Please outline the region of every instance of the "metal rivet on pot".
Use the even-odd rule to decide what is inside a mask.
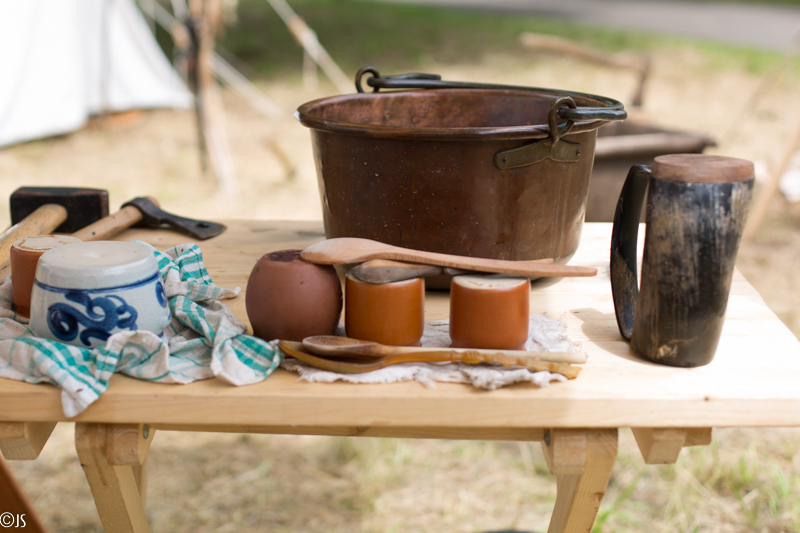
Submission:
[[[504,164],[506,162],[508,162],[508,157],[504,157],[503,160]]]

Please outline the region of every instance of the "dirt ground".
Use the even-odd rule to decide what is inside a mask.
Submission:
[[[547,472],[538,445],[518,444],[159,433],[151,453],[150,523],[153,531],[293,531],[477,531],[505,527],[544,531],[553,501],[555,484]],[[282,120],[264,120],[233,93],[225,92],[228,131],[242,193],[237,200],[224,200],[211,176],[203,175],[198,163],[194,117],[190,111],[158,110],[99,123],[77,133],[0,150],[0,198],[22,185],[63,185],[102,187],[110,190],[112,209],[134,196],[153,195],[170,211],[193,217],[218,218],[320,219],[320,204],[308,133],[291,115],[300,103],[335,92],[329,84],[307,92],[297,80],[258,83],[286,113]],[[619,462],[601,514],[600,531],[790,531],[799,513],[788,502],[797,486],[796,431],[721,431],[716,433],[719,447],[683,454],[677,466],[644,469],[630,434],[623,431]],[[718,146],[708,152],[751,159],[767,170],[786,148],[786,140],[800,124],[800,99],[796,99],[796,79],[780,75],[764,86],[764,77],[718,66],[712,58],[687,48],[656,52],[643,110],[631,113],[634,118],[676,130],[704,133],[717,140]],[[778,197],[758,239],[741,247],[738,266],[789,328],[800,335],[800,210]],[[62,423],[38,462],[11,464],[52,531],[100,531],[100,525],[72,445],[72,425]],[[607,95],[628,103],[635,84],[634,76],[593,67],[566,58],[493,56],[478,58],[472,66],[438,64],[432,57],[423,68],[447,78],[561,88]],[[743,496],[728,480],[744,478],[767,487],[789,487],[775,508],[766,488]],[[274,141],[294,167],[290,173],[269,149]],[[0,207],[0,221],[8,218],[6,204]]]

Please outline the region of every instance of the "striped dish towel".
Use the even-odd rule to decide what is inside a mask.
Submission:
[[[109,378],[116,371],[139,379],[164,383],[186,383],[216,377],[234,385],[246,385],[262,381],[280,364],[282,357],[276,341],[268,342],[245,334],[246,327],[221,300],[238,296],[242,288],[229,289],[220,287],[213,283],[205,267],[200,248],[192,243],[179,245],[162,252],[143,242],[135,241],[151,249],[158,263],[172,315],[171,325],[159,336],[147,331],[125,331],[110,336],[104,347],[88,349],[36,337],[27,325],[29,320],[12,312],[11,279],[0,285],[0,377],[32,383],[50,383],[61,388],[62,408],[66,417],[77,416],[96,400],[108,388]]]

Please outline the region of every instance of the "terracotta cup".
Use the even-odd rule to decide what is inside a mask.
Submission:
[[[503,349],[523,350],[528,337],[530,282],[528,278],[498,275],[464,275],[452,277],[450,294],[450,334],[453,347],[468,348]]]
[[[254,335],[268,341],[277,339],[299,341],[308,336],[335,334],[342,308],[342,295],[340,279],[331,265],[317,265],[303,261],[300,257],[301,250],[281,250],[264,255],[257,262],[251,272],[246,289],[246,310],[253,329]]]
[[[42,254],[48,250],[69,244],[80,243],[79,239],[73,237],[60,235],[42,235],[20,239],[14,242],[10,250],[10,256],[12,287],[12,297],[15,311],[18,315],[30,318],[31,297],[38,261]]]
[[[425,285],[423,277],[396,282],[377,284],[359,281],[348,273],[345,282],[345,327],[348,337],[377,342],[383,344],[399,346],[419,346],[424,328],[424,309]]]

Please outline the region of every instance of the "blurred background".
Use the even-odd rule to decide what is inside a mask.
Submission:
[[[629,162],[614,151],[624,139],[627,157],[653,159],[653,147],[630,151],[643,142],[636,134],[663,134],[657,151],[678,147],[753,160],[757,166],[756,227],[740,250],[738,267],[796,336],[800,330],[800,1],[682,2],[606,0],[223,0],[216,2],[101,0],[81,2],[18,2],[0,1],[8,16],[0,17],[0,40],[7,39],[0,67],[0,195],[6,197],[22,185],[86,186],[109,189],[112,210],[135,196],[152,195],[169,211],[186,216],[207,218],[322,219],[309,132],[294,119],[293,111],[304,102],[353,90],[352,78],[359,68],[371,64],[385,74],[432,72],[446,79],[555,88],[598,94],[621,100],[630,114],[631,131],[611,132],[595,167],[621,179]],[[151,452],[148,514],[152,531],[424,531],[471,532],[506,529],[544,532],[555,497],[555,478],[548,474],[538,443],[475,442],[159,433]],[[800,530],[800,430],[720,430],[710,447],[684,450],[676,466],[644,466],[630,432],[622,430],[620,455],[594,531],[785,532]],[[38,461],[11,465],[51,531],[101,531],[101,527],[75,453],[71,425],[61,423]],[[8,203],[0,205],[0,219],[9,222]]]

